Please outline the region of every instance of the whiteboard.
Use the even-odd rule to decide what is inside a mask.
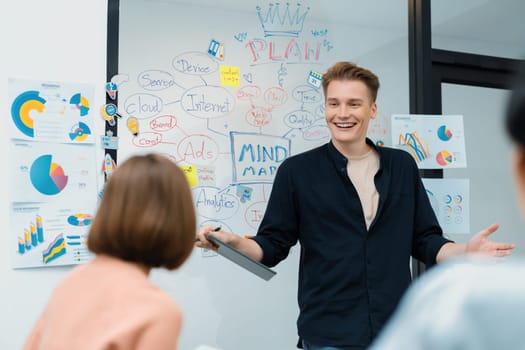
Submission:
[[[406,0],[387,1],[401,26],[369,21],[346,1],[272,3],[264,1],[222,2],[220,7],[212,2],[152,1],[131,0],[120,3],[119,58],[119,75],[113,79],[118,84],[119,162],[134,154],[161,152],[184,168],[192,186],[199,225],[212,224],[240,235],[254,235],[263,216],[275,173],[284,159],[327,142],[330,136],[324,120],[324,98],[317,77],[336,61],[350,60],[369,68],[379,75],[382,85],[378,99],[379,116],[370,127],[370,137],[388,144],[388,121],[390,114],[408,111],[408,77]],[[186,316],[180,341],[180,349],[192,349],[203,343],[223,349],[294,349],[297,341],[297,275],[300,247],[295,246],[288,258],[276,267],[277,276],[267,283],[211,251],[195,250],[187,263],[176,272],[154,271],[152,280],[175,298]],[[126,125],[131,116],[139,122],[129,130]]]

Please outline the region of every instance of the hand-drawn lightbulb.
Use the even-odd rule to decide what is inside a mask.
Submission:
[[[127,122],[127,126],[131,133],[135,136],[137,136],[139,132],[139,126],[138,119],[135,117],[128,117]]]

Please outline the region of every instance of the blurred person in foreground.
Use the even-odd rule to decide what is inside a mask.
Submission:
[[[88,235],[88,249],[97,255],[94,260],[84,265],[76,267],[59,283],[28,337],[23,349],[28,350],[95,349],[136,350],[164,349],[175,350],[182,325],[181,310],[170,296],[151,283],[148,277],[152,268],[176,269],[187,259],[193,248],[196,229],[196,221],[191,192],[185,176],[180,168],[166,157],[151,154],[131,157],[116,169],[106,184],[104,194]]]
[[[424,274],[409,290],[402,300],[400,306],[383,331],[369,350],[468,350],[525,349],[525,339],[523,328],[525,321],[525,261],[515,260],[506,262],[494,254],[494,258],[479,256],[452,260]],[[525,72],[524,69],[515,81],[506,110],[506,128],[513,145],[512,165],[521,214],[525,215]]]

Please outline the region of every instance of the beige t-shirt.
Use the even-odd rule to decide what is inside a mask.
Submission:
[[[379,169],[379,156],[375,150],[372,149],[364,155],[356,157],[349,157],[347,168],[347,172],[349,177],[357,191],[360,199],[366,224],[367,229],[369,229],[371,223],[376,216],[379,200],[379,195],[375,186],[374,177]]]

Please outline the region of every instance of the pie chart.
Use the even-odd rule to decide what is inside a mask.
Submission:
[[[32,184],[36,190],[45,195],[55,195],[61,192],[66,187],[68,180],[68,176],[65,175],[62,167],[52,161],[52,155],[47,154],[39,157],[35,160],[31,166],[30,173],[30,179]]]
[[[453,136],[451,130],[444,125],[443,125],[439,127],[437,131],[437,134],[440,140],[445,141],[449,141],[452,137]]]
[[[75,124],[71,130],[69,134],[70,139],[73,141],[83,141],[87,139],[87,138],[91,133],[91,131],[87,124],[80,122],[76,124]]]
[[[82,117],[87,115],[89,111],[89,102],[87,98],[79,93],[73,95],[70,99],[70,104],[71,104],[75,105],[80,112],[80,116]]]
[[[453,155],[448,152],[449,151],[443,150],[436,155],[436,161],[439,165],[444,166],[450,165],[454,160]]]

